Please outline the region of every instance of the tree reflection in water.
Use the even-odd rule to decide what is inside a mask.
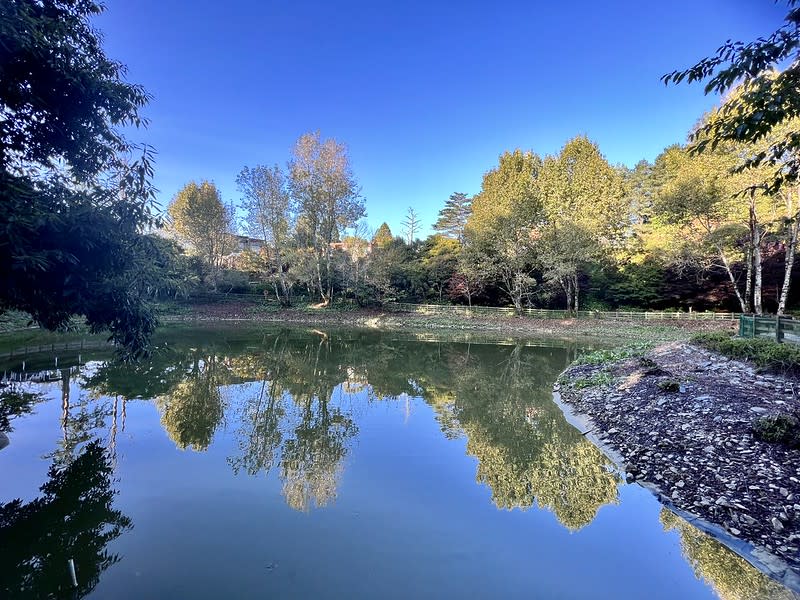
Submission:
[[[601,505],[616,502],[619,479],[607,458],[565,421],[550,393],[552,383],[574,354],[573,347],[530,347],[517,343],[505,345],[419,341],[410,337],[355,332],[332,334],[285,331],[226,343],[220,348],[201,341],[183,349],[176,343],[122,378],[111,367],[108,378],[98,371],[90,382],[105,393],[114,392],[114,380],[129,394],[140,390],[156,395],[163,426],[178,447],[201,451],[207,449],[227,410],[226,386],[250,382],[246,392],[229,393],[231,417],[235,416],[239,454],[228,459],[234,471],[253,475],[278,469],[287,503],[300,511],[328,505],[334,498],[352,441],[359,431],[353,405],[402,397],[420,398],[433,408],[445,436],[467,436],[467,452],[478,459],[477,481],[490,487],[497,507],[525,509],[536,504],[551,510],[565,527],[575,530],[591,522]],[[344,402],[348,397],[358,397],[358,402]]]
[[[116,492],[111,488],[112,468],[110,458],[97,441],[85,445],[79,455],[61,469],[56,462],[50,468],[47,482],[40,487],[42,495],[28,504],[16,499],[0,506],[0,596],[4,598],[68,598],[83,597],[95,588],[103,571],[120,560],[120,556],[107,552],[107,544],[132,527],[130,519],[112,507]],[[74,559],[79,587],[72,589],[68,567],[68,559]]]
[[[183,379],[179,381],[165,394],[156,398],[156,403],[161,413],[161,423],[165,430],[178,447],[182,449],[190,448],[199,451],[207,449],[210,444],[214,434],[223,419],[225,408],[220,388],[228,379],[224,367],[219,364],[219,358],[213,355],[193,356],[192,366]]]
[[[607,458],[566,421],[551,397],[551,384],[576,353],[570,346],[421,341],[410,336],[352,332],[339,334],[307,333],[295,330],[261,334],[235,332],[220,344],[202,332],[193,339],[177,339],[148,359],[137,364],[97,363],[87,371],[80,386],[91,394],[69,399],[69,374],[62,379],[62,435],[41,497],[27,504],[16,501],[0,506],[0,597],[74,597],[90,593],[104,570],[120,559],[106,550],[107,544],[132,526],[129,519],[113,508],[110,479],[118,412],[124,429],[127,400],[153,401],[160,413],[162,427],[178,448],[206,452],[223,423],[229,422],[239,448],[227,459],[234,472],[255,476],[275,471],[287,505],[302,512],[332,504],[353,444],[359,433],[360,406],[403,399],[406,415],[423,401],[431,408],[445,437],[466,439],[466,453],[477,459],[476,482],[488,488],[496,508],[512,510],[538,506],[550,511],[564,527],[574,532],[592,522],[603,505],[617,502],[620,479]],[[727,600],[792,597],[790,593],[730,551],[667,510],[660,516],[665,529],[679,532],[683,552],[697,574]],[[13,417],[30,412],[37,398],[21,395],[0,407],[0,432],[7,431]],[[109,452],[90,441],[110,418]],[[75,558],[79,589],[70,589],[66,560]]]
[[[562,365],[557,351],[540,349],[534,350],[518,345],[495,350],[495,359],[474,351],[468,356],[453,356],[460,376],[454,379],[454,389],[449,402],[437,406],[438,412],[451,415],[443,421],[457,423],[467,438],[467,451],[478,459],[477,481],[490,486],[494,503],[501,509],[527,508],[535,504],[550,510],[565,527],[576,530],[590,523],[602,505],[617,502],[617,487],[620,481],[610,461],[567,422],[552,400],[550,387]],[[503,358],[498,365],[497,353]]]
[[[710,585],[722,600],[794,600],[796,595],[761,572],[745,560],[716,540],[692,525],[666,508],[661,508],[660,519],[666,531],[674,530],[679,533],[682,552],[684,556],[691,565],[697,577]]]

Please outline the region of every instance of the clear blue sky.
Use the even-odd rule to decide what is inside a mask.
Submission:
[[[374,229],[385,219],[397,234],[407,207],[414,206],[428,230],[447,197],[454,191],[477,193],[484,172],[496,165],[498,154],[518,147],[551,154],[576,133],[589,135],[612,163],[635,164],[640,158],[651,160],[668,144],[684,141],[687,131],[717,100],[703,95],[701,85],[665,87],[658,78],[665,72],[692,65],[728,39],[748,41],[779,26],[786,8],[769,0],[702,0],[574,2],[407,1],[390,3],[362,0],[326,2],[251,0],[208,1],[152,0],[107,0],[107,12],[97,19],[109,55],[129,65],[128,80],[143,84],[155,98],[146,110],[152,126],[131,136],[158,150],[156,183],[163,205],[189,180],[210,179],[218,185],[226,202],[239,203],[235,177],[244,165],[285,163],[296,138],[313,129],[347,144],[366,202],[369,225]]]

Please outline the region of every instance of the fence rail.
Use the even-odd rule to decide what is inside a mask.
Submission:
[[[739,322],[739,336],[745,338],[754,338],[759,337],[770,338],[780,343],[785,342],[796,344],[800,344],[800,320],[783,317],[769,316],[741,315]]]
[[[736,313],[724,312],[681,312],[659,311],[584,311],[577,312],[577,318],[586,319],[659,320],[711,320],[734,321],[740,316]],[[489,315],[512,316],[517,314],[513,307],[500,307],[449,305],[415,304],[404,303],[387,303],[384,307],[389,310],[427,314],[454,315]],[[528,308],[521,311],[521,315],[540,318],[562,319],[574,317],[564,310],[538,309]]]

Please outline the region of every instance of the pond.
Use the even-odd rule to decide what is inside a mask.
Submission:
[[[5,598],[431,598],[789,598],[793,596],[725,548],[664,508],[643,488],[626,484],[609,460],[566,421],[551,397],[552,383],[580,350],[573,344],[551,340],[493,343],[379,332],[204,327],[161,332],[154,357],[135,365],[119,365],[101,351],[62,353],[56,366],[53,352],[10,361],[0,371],[15,382],[7,387],[0,422],[9,442],[0,452],[0,597]],[[72,588],[69,560],[74,563],[77,588]]]

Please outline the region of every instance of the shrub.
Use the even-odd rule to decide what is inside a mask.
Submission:
[[[589,387],[593,387],[609,385],[613,382],[613,377],[606,371],[602,370],[587,378],[576,379],[573,386],[577,389],[584,389]]]
[[[578,356],[575,362],[577,364],[593,364],[591,365],[603,364],[641,355],[649,349],[650,344],[637,344],[621,348],[596,350]]]
[[[666,380],[658,382],[658,387],[662,390],[668,392],[676,392],[680,391],[680,383],[674,380]]]
[[[800,374],[800,347],[786,343],[781,344],[766,338],[738,338],[723,332],[697,334],[691,339],[695,343],[729,357],[733,358],[750,360],[762,369],[785,374]]]
[[[753,434],[755,438],[766,442],[783,444],[793,448],[800,448],[800,422],[795,416],[784,413],[760,416],[753,424]]]

